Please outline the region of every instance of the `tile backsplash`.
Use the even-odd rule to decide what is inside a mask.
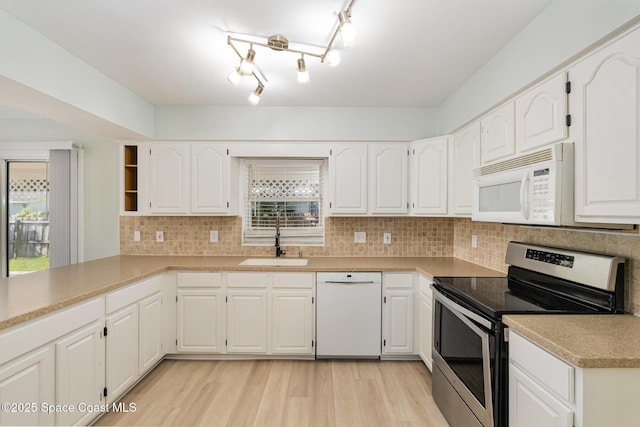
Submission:
[[[628,259],[626,271],[626,310],[640,315],[640,236],[548,228],[525,227],[492,223],[474,222],[467,218],[375,217],[328,217],[326,221],[325,246],[282,246],[292,256],[302,251],[304,256],[371,256],[423,256],[446,257],[453,256],[506,273],[507,269],[504,260],[507,243],[512,240],[623,256]],[[274,252],[273,246],[245,246],[241,245],[242,221],[241,217],[176,217],[154,216],[120,216],[120,253],[124,255],[214,255],[271,256]],[[366,232],[367,243],[354,243],[354,232]],[[209,230],[219,230],[219,243],[209,243]],[[385,232],[392,232],[392,243],[388,245],[381,243]],[[155,243],[155,231],[163,231],[165,242]],[[133,242],[134,229],[141,232],[141,241]],[[477,248],[471,248],[471,235],[477,235]]]
[[[434,218],[360,217],[356,218],[326,217],[325,246],[283,246],[290,256],[302,251],[305,256],[453,256],[453,222],[448,218]],[[124,255],[226,255],[269,256],[274,254],[274,246],[242,246],[242,219],[238,217],[194,217],[136,216],[120,216],[120,253]],[[354,232],[366,232],[367,243],[354,243]],[[218,230],[219,243],[209,243],[209,230]],[[155,231],[164,231],[164,243],[155,243]],[[384,232],[392,233],[392,244],[382,244]],[[133,241],[134,231],[141,231],[141,241],[137,242]]]

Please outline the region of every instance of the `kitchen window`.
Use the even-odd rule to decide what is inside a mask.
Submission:
[[[243,244],[252,245],[274,245],[276,221],[279,221],[282,245],[324,245],[324,219],[323,215],[325,162],[321,160],[271,160],[243,159],[245,203],[243,217]]]

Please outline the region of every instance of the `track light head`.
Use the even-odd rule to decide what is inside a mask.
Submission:
[[[228,75],[227,79],[232,85],[236,86],[239,84],[243,77],[242,73],[240,71],[239,67],[237,67]]]
[[[305,84],[309,82],[309,74],[306,68],[304,57],[301,57],[301,58],[297,60],[298,78],[298,83],[301,84]]]
[[[253,73],[254,65],[255,52],[252,47],[250,47],[247,53],[247,55],[242,61],[240,65],[240,72],[244,75],[250,75]]]
[[[340,53],[338,51],[331,49],[326,53],[325,58],[325,59],[329,66],[336,66],[340,63],[341,59]]]
[[[344,47],[347,48],[351,46],[355,42],[357,35],[356,29],[351,22],[349,13],[345,10],[339,13],[338,16],[340,23],[340,31]]]
[[[261,95],[264,89],[264,86],[260,83],[259,83],[255,90],[251,93],[248,99],[249,101],[252,105],[256,105],[259,103]]]

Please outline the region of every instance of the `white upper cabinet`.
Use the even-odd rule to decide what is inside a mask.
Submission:
[[[330,152],[329,168],[331,195],[330,208],[331,214],[366,214],[368,209],[367,202],[367,144],[352,145],[333,145]]]
[[[570,96],[572,115],[571,133],[575,143],[575,221],[613,223],[640,223],[640,29],[637,29],[582,60],[570,69],[570,78],[573,87]]]
[[[375,214],[406,214],[408,207],[407,196],[408,174],[408,149],[406,144],[369,144],[369,163],[370,185],[369,189],[370,197],[370,213]]]
[[[567,130],[566,119],[567,113],[566,72],[561,72],[524,93],[515,99],[515,130],[516,146],[518,153],[523,153],[536,148],[567,138]]]
[[[410,146],[410,176],[409,180],[410,186],[410,212],[415,215],[432,214],[446,214],[448,209],[447,203],[448,179],[447,175],[448,163],[449,137],[439,137],[412,142]]]
[[[153,213],[164,213],[181,214],[188,213],[189,176],[188,172],[189,158],[189,145],[182,143],[151,143],[151,158],[150,199],[151,205],[149,210]]]
[[[481,165],[486,165],[514,154],[515,150],[514,111],[514,102],[509,102],[486,115],[481,120],[480,159]]]
[[[193,144],[191,148],[192,153],[191,158],[192,186],[191,209],[191,213],[227,213],[230,206],[229,194],[230,190],[229,179],[230,158],[226,147],[219,144],[204,144]]]
[[[473,182],[473,169],[477,166],[476,154],[479,145],[480,137],[480,122],[475,122],[453,134],[451,138],[449,161],[449,213],[456,216],[471,216],[472,210]]]

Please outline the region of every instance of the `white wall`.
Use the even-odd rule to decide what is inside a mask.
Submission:
[[[438,110],[438,134],[449,133],[490,108],[591,45],[611,32],[640,14],[640,0],[556,0],[457,90],[442,103]]]
[[[16,119],[14,120],[0,120],[0,147],[4,141],[15,142],[24,142],[26,146],[31,141],[71,141],[83,145],[84,155],[84,260],[90,260],[119,254],[119,156],[119,144],[115,141],[86,133],[49,120],[29,119]]]
[[[142,138],[152,135],[153,125],[153,106],[130,90],[119,84],[85,62],[0,9],[0,84],[1,102],[75,127],[87,129],[98,129],[105,134],[117,137]]]
[[[347,141],[352,140],[407,141],[436,136],[436,110],[429,108],[335,108],[313,107],[232,107],[200,106],[157,106],[155,110],[155,138],[163,140],[177,139],[243,141],[257,140],[268,141],[327,141],[336,140]]]

